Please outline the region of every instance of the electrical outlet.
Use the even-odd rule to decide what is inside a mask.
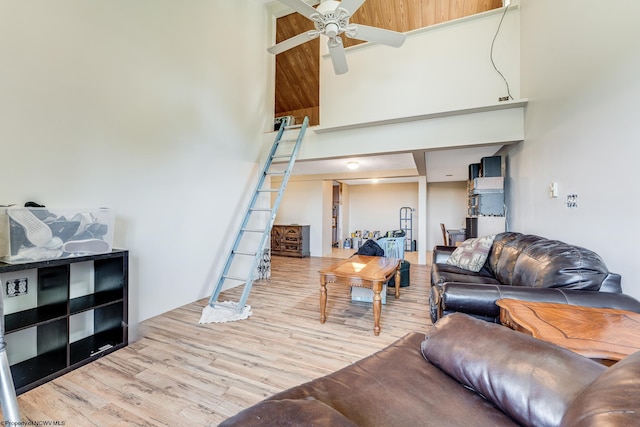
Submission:
[[[5,289],[7,297],[13,297],[22,295],[26,295],[28,292],[28,278],[17,278],[19,279],[7,280]]]
[[[500,97],[498,98],[499,102],[508,101],[509,99],[509,97],[507,96],[502,96],[504,97]]]
[[[578,195],[576,194],[568,194],[567,197],[566,204],[568,208],[577,208],[577,201]]]

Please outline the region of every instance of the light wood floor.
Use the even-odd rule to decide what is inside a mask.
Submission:
[[[317,271],[336,262],[336,258],[295,258],[273,257],[271,281],[256,282],[248,299],[254,314],[247,320],[218,324],[197,324],[207,299],[196,302],[147,320],[140,325],[139,340],[126,347],[18,397],[18,403],[24,421],[64,421],[65,426],[215,426],[224,419],[272,394],[346,366],[384,347],[411,331],[427,331],[429,324],[427,295],[429,267],[411,263],[409,287],[403,288],[399,301],[389,295],[382,311],[380,336],[374,336],[371,303],[351,302],[348,288],[330,284],[327,306],[328,319],[324,325],[319,323],[319,277]],[[240,290],[236,288],[222,293],[220,300],[239,300]],[[339,258],[351,253],[335,253]]]

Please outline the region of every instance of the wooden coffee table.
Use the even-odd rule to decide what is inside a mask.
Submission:
[[[374,333],[377,337],[380,332],[381,298],[380,294],[385,283],[395,274],[395,298],[398,299],[400,295],[400,271],[401,259],[371,256],[355,255],[351,257],[320,271],[320,320],[324,325],[326,317],[327,284],[334,283],[346,286],[365,287],[373,290],[374,294],[373,301],[374,327]]]
[[[502,324],[516,330],[527,333],[539,339],[564,347],[577,353],[609,365],[626,357],[640,349],[640,314],[618,309],[586,307],[552,303],[531,302],[509,299],[500,299],[495,303],[501,308],[500,319]]]

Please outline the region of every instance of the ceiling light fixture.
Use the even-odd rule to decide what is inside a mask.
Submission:
[[[375,178],[371,179],[371,182],[374,183],[374,184],[379,182],[379,179],[378,178]]]
[[[354,170],[359,168],[359,163],[356,161],[349,161],[351,162],[347,162],[347,168]]]

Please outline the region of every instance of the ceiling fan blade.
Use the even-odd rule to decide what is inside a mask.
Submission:
[[[345,33],[348,37],[394,47],[400,47],[404,42],[406,38],[406,34],[380,28],[357,24],[351,24]]]
[[[278,0],[282,3],[286,5],[297,12],[310,19],[312,15],[318,13],[316,9],[301,0]]]
[[[339,75],[348,72],[348,65],[346,60],[346,56],[341,38],[337,37],[333,39],[330,39],[328,42],[329,51],[332,62],[334,69],[335,74]]]
[[[267,49],[270,53],[274,54],[278,54],[285,51],[307,42],[318,37],[319,33],[316,31],[309,31],[285,40]]]
[[[349,12],[351,17],[360,7],[361,7],[365,0],[342,0],[339,6]]]

